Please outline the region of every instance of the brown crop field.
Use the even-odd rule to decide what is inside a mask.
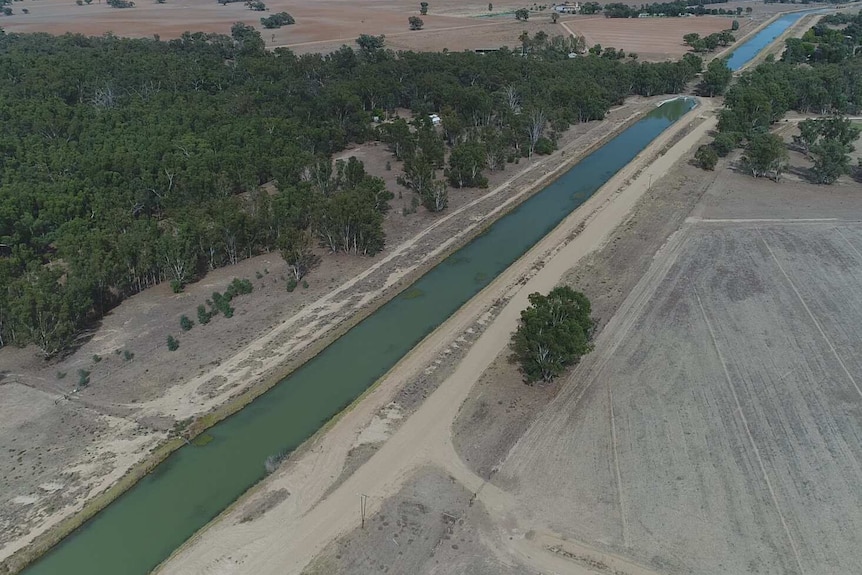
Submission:
[[[641,58],[651,60],[669,58],[678,58],[688,51],[688,47],[683,44],[682,37],[688,33],[693,32],[704,36],[730,28],[733,18],[724,16],[710,16],[679,18],[652,18],[614,19],[597,16],[595,17],[577,17],[565,22],[566,26],[574,33],[585,37],[588,45],[598,44],[637,53]],[[752,24],[749,19],[740,19],[742,24]],[[736,33],[740,38],[745,29],[741,27],[741,32]]]
[[[659,60],[678,57],[686,51],[681,39],[688,31],[706,34],[731,27],[729,17],[658,18],[621,20],[598,17],[567,16],[552,25],[549,9],[532,12],[528,22],[517,22],[510,12],[524,4],[510,0],[493,3],[493,13],[489,13],[487,1],[432,1],[423,30],[409,31],[407,17],[418,14],[418,0],[371,0],[360,2],[341,0],[299,3],[288,0],[268,0],[266,12],[250,11],[241,1],[221,6],[216,0],[167,0],[163,5],[150,0],[140,0],[134,8],[114,9],[101,0],[79,6],[72,0],[24,0],[13,4],[14,14],[0,19],[0,26],[11,32],[45,32],[57,34],[68,32],[98,35],[110,32],[121,36],[175,38],[187,30],[228,34],[233,23],[241,22],[258,27],[269,48],[288,47],[298,52],[329,52],[345,44],[351,45],[360,34],[386,35],[388,45],[394,49],[459,51],[519,45],[518,36],[524,30],[533,35],[541,29],[550,35],[582,34],[590,44],[598,43],[638,53],[642,59]],[[296,18],[296,24],[272,30],[261,28],[260,17],[285,10]],[[741,18],[741,33],[754,26],[766,13],[759,6],[754,18]]]
[[[862,419],[862,354],[859,350],[862,320],[859,280],[862,276],[862,224],[848,216],[844,219],[692,219],[669,241],[597,343],[597,351],[571,377],[581,384],[567,386],[511,452],[496,481],[516,493],[521,512],[558,537],[581,539],[629,557],[662,573],[861,573],[862,555],[857,536],[862,528]]]

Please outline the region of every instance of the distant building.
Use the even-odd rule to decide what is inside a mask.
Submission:
[[[432,125],[437,126],[441,124],[442,120],[439,115],[435,114],[431,114],[429,117],[432,123]]]
[[[554,10],[559,13],[568,14],[575,14],[580,12],[580,2],[564,2],[566,3],[554,6]]]

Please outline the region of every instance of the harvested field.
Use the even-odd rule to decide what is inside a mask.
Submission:
[[[693,220],[672,239],[601,336],[596,352],[571,375],[575,384],[565,388],[513,450],[495,481],[515,494],[524,517],[564,537],[572,537],[612,549],[664,573],[859,573],[862,567],[858,535],[862,526],[862,496],[856,487],[862,475],[862,426],[860,422],[862,359],[857,347],[862,311],[857,284],[862,273],[862,226],[854,219],[846,221],[761,221]],[[861,216],[858,203],[847,216]]]
[[[693,32],[704,36],[730,28],[733,18],[725,16],[710,16],[679,18],[651,18],[611,19],[600,16],[575,18],[565,21],[566,26],[574,33],[585,37],[588,46],[598,44],[637,53],[642,59],[657,60],[668,58],[678,58],[690,50],[681,40],[685,34]],[[754,27],[756,24],[747,19],[739,23]],[[741,29],[736,35],[740,38],[746,29]]]
[[[518,45],[518,35],[525,30],[532,34],[542,30],[550,35],[585,34],[589,44],[598,43],[638,53],[642,59],[660,60],[678,57],[687,51],[681,39],[688,31],[706,34],[730,27],[731,18],[711,16],[693,18],[609,19],[602,17],[563,17],[560,24],[551,24],[549,10],[534,12],[528,22],[517,22],[510,12],[523,5],[509,1],[493,3],[494,12],[488,13],[488,2],[444,0],[431,3],[429,14],[422,17],[426,27],[419,31],[410,31],[407,22],[409,16],[418,14],[418,3],[411,0],[375,0],[359,3],[337,0],[324,3],[296,3],[285,0],[266,1],[268,12],[249,11],[241,2],[222,5],[214,0],[169,0],[164,4],[141,1],[132,9],[114,9],[99,0],[89,5],[78,6],[71,0],[25,0],[14,4],[14,14],[0,21],[4,29],[11,32],[46,32],[56,34],[68,32],[96,35],[111,32],[121,36],[175,38],[187,30],[228,34],[234,22],[243,22],[259,29],[269,48],[288,47],[299,53],[328,52],[353,43],[360,34],[385,35],[390,48],[404,50],[462,50],[491,49]],[[259,17],[286,10],[296,18],[296,24],[270,30],[262,28]],[[740,36],[774,11],[773,7],[759,5],[752,18],[741,18]]]

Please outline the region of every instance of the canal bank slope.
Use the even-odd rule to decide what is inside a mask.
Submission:
[[[550,290],[580,258],[602,246],[648,188],[653,177],[657,179],[713,127],[712,102],[696,108],[659,136],[627,166],[563,222],[403,359],[380,383],[305,451],[187,544],[157,571],[161,573],[299,573],[326,544],[358,525],[359,493],[368,496],[366,514],[373,514],[385,499],[396,493],[415,470],[430,463],[441,466],[475,493],[484,481],[468,470],[451,446],[450,426],[473,384],[505,347],[529,292]],[[344,459],[358,437],[394,397],[402,383],[429,369],[446,350],[489,311],[496,316],[452,373],[376,452],[338,487],[330,488],[339,479]],[[290,495],[250,521],[248,512],[271,494],[282,490]]]

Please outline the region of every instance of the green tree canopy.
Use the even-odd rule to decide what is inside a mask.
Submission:
[[[518,328],[512,338],[513,359],[518,362],[527,382],[532,383],[540,380],[549,381],[561,373],[569,366],[578,362],[582,356],[592,350],[591,339],[594,327],[594,323],[590,316],[591,310],[590,302],[584,294],[566,286],[554,288],[547,296],[535,292],[529,296],[530,307],[522,311]]]

